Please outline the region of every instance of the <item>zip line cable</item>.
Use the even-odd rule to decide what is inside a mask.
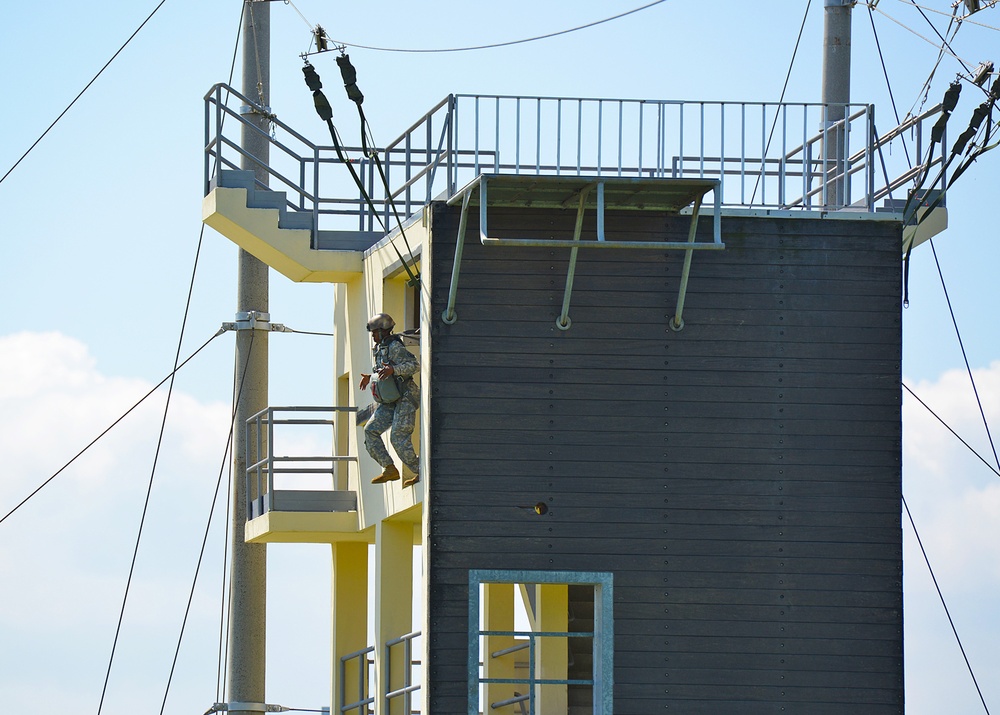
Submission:
[[[129,37],[125,42],[114,54],[69,104],[13,165],[7,171],[0,179],[1,184],[42,140],[101,75],[164,4],[167,0],[161,0],[149,15]]]
[[[953,633],[985,711],[989,715],[989,710],[957,630],[931,565],[927,554],[904,496],[902,502],[926,565],[930,574],[941,603],[944,609]]]
[[[974,455],[989,469],[997,476],[1000,477],[1000,470],[993,466],[968,443],[910,388],[905,383],[901,383],[903,388],[913,397],[954,436]]]
[[[793,51],[791,59],[778,104],[782,104],[785,96],[794,64],[810,9],[812,0],[808,0],[796,42]],[[756,178],[754,187],[750,201],[752,204],[761,180],[766,168],[766,158],[777,124],[780,112],[776,112],[765,147],[761,173]]]
[[[233,444],[237,410],[245,383],[245,379],[251,358],[256,330],[251,330],[250,340],[248,345],[247,354],[239,382],[239,391],[235,397],[226,446],[215,489],[188,598],[168,678],[161,705],[160,715],[164,713],[169,692],[179,655],[202,563],[218,500],[222,480]],[[223,530],[228,533],[228,528]]]
[[[667,0],[655,0],[655,1],[622,13],[600,20],[568,29],[523,39],[476,46],[432,49],[417,49],[368,46],[340,40],[331,39],[335,44],[375,51],[405,53],[444,53],[472,51],[504,47],[537,41],[575,32],[609,22],[641,11],[660,4]]]
[[[18,504],[0,519],[0,524],[14,513],[39,492],[123,420],[175,374],[216,338],[224,333],[224,329],[220,329],[185,360],[178,365],[176,369],[165,377],[148,391],[145,395],[82,449],[58,470],[41,484]]]

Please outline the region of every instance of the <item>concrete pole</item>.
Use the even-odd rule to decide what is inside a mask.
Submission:
[[[268,331],[259,329],[236,330],[237,404],[235,414],[232,522],[232,591],[230,615],[228,682],[230,703],[265,703],[265,686],[266,545],[244,543],[245,524],[247,519],[246,466],[246,420],[268,405]],[[269,51],[270,19],[268,2],[248,2],[245,7],[243,29],[243,94],[266,107],[269,103]],[[248,312],[264,313],[261,320],[268,321],[268,266],[241,249],[238,259],[237,323],[245,319]],[[241,146],[254,159],[242,158],[242,168],[255,171],[258,181],[266,185],[269,179],[260,165],[267,165],[269,158],[269,142],[244,126],[241,137]],[[260,113],[244,107],[243,116],[268,133],[268,119]],[[250,715],[251,711],[235,709],[229,711]]]
[[[841,105],[850,103],[851,45],[851,12],[856,0],[824,0],[824,19],[822,101],[827,107],[824,129],[846,119],[846,110]],[[847,143],[846,127],[842,125],[828,131],[823,143],[824,179],[826,187],[824,204],[832,209],[842,207],[849,198],[846,193],[846,176],[835,178],[846,170]]]

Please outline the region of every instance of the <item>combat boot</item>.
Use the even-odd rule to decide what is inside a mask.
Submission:
[[[406,488],[414,485],[419,482],[419,473],[411,470],[404,464],[404,473],[405,477],[402,483],[402,487]]]
[[[394,464],[390,464],[384,468],[381,474],[377,476],[372,480],[372,484],[379,484],[400,479],[400,475]]]

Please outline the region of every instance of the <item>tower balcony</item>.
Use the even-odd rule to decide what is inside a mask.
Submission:
[[[263,169],[268,181],[234,176],[247,157],[236,140],[241,130],[264,134],[240,114],[239,107],[256,103],[223,83],[205,95],[204,212],[206,222],[294,281],[344,282],[359,274],[362,254],[389,233],[397,218],[412,221],[431,201],[451,199],[481,175],[713,180],[719,182],[719,204],[724,212],[775,215],[811,214],[832,218],[877,212],[900,218],[910,203],[903,244],[917,243],[947,226],[944,200],[935,200],[933,211],[919,202],[946,187],[945,136],[932,143],[930,127],[941,113],[939,105],[885,132],[877,126],[873,104],[774,103],[495,96],[454,94],[446,97],[393,141],[373,152],[357,147],[342,147],[364,189],[353,183],[334,147],[316,144],[274,117],[270,157]],[[247,208],[271,210],[267,232],[247,225]],[[912,138],[916,155],[927,159],[915,168],[906,162],[907,152],[893,150],[905,138]]]

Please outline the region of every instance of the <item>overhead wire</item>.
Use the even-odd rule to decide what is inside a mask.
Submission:
[[[163,440],[181,351],[188,321],[204,234],[204,223],[202,223],[196,248],[194,262],[189,283],[174,362],[174,369],[171,374],[148,484],[147,491],[124,595],[123,600],[98,709],[98,715],[101,713],[106,693],[131,584],[146,516]],[[230,82],[235,69],[235,52],[231,70]],[[173,667],[171,667],[171,679],[173,672]],[[166,701],[166,692],[164,698],[164,706]],[[167,688],[169,691],[169,679]],[[185,623],[187,617],[185,612]]]
[[[935,48],[941,49],[953,57],[965,66],[965,62],[950,49],[950,43],[939,44],[928,38],[918,32],[887,13],[876,5],[873,10],[878,12],[907,31],[921,39]]]
[[[227,440],[220,468],[198,557],[170,670],[160,709],[160,715],[164,714],[172,680],[176,667],[201,567],[204,557],[209,535],[216,509],[223,475],[226,473],[226,464],[230,462],[229,457],[233,444],[233,440],[236,423],[237,408],[239,404],[246,381],[245,377],[250,364],[256,331],[252,329],[241,376],[238,383],[239,389],[235,395]]]
[[[321,332],[317,331],[308,331],[298,330],[286,327],[282,332],[287,332],[299,334],[308,335],[330,337],[335,337],[334,333]]]
[[[938,56],[917,96],[906,115],[910,117],[919,103],[921,109],[926,102],[934,78],[945,56],[945,49],[943,45],[938,47]],[[952,41],[954,41],[960,28],[960,24],[955,24],[953,29],[949,26]]]
[[[473,51],[497,48],[533,42],[579,31],[615,20],[647,9],[667,1],[665,0],[656,0],[647,4],[619,14],[596,21],[568,29],[531,37],[517,40],[473,46],[429,49],[413,48],[395,48],[364,45],[344,40],[330,39],[334,43],[360,49],[385,52],[408,53],[444,53]]]
[[[153,394],[177,372],[189,362],[210,343],[225,332],[221,329],[213,335],[170,373],[154,386],[134,404],[60,468],[37,487],[20,502],[0,519],[0,524],[13,514],[50,483],[102,438],[106,435]]]
[[[220,606],[218,655],[216,679],[216,702],[223,701],[227,685],[228,669],[224,666],[228,663],[229,645],[229,639],[225,635],[231,614],[227,607],[232,603],[232,583],[228,566],[230,539],[229,528],[232,524],[227,524],[227,528],[223,529],[223,554],[221,571],[222,575]],[[233,465],[230,459],[227,474],[227,493],[225,514],[231,514],[233,491]],[[234,405],[237,392],[238,357],[234,354],[232,395]]]
[[[955,437],[975,456],[989,469],[997,476],[1000,477],[1000,471],[992,465],[981,455],[954,429],[908,386],[904,383],[901,383],[902,387],[915,399]]]
[[[175,360],[175,368],[171,375],[156,446],[147,486],[145,498],[137,532],[129,571],[108,664],[97,713],[99,715],[102,711],[126,608],[137,561],[139,549],[150,501],[164,435],[177,370],[176,366],[180,355],[180,348],[183,341],[184,328],[186,324],[194,280],[193,273],[188,296],[188,301],[178,342],[178,348]]]
[[[920,5],[912,0],[897,0],[908,5],[913,5],[926,11],[948,17],[954,17],[959,22],[965,24],[971,24],[995,31],[1000,32],[1000,28],[990,25],[969,19],[973,13],[970,13],[962,17],[956,17],[954,11],[950,14],[944,11],[924,5]],[[1000,0],[992,0],[980,8],[987,9],[995,6]]]
[[[284,4],[291,6],[303,21],[310,30],[312,30],[313,26],[303,14],[295,4],[292,0],[283,0]]]
[[[0,179],[0,184],[5,180],[75,104],[119,55],[132,40],[142,29],[164,4],[167,0],[161,0],[155,8],[104,65],[67,106],[20,157],[6,172]]]
[[[953,633],[985,711],[989,715],[989,709],[967,655],[945,599],[933,570],[927,553],[924,547],[904,495],[902,502],[913,531],[936,590],[947,617]]]
[[[929,241],[950,315],[972,388],[994,457],[1000,470],[1000,462],[985,413],[961,334],[952,305],[943,273],[932,237]]]
[[[794,65],[806,22],[811,6],[812,0],[809,0],[806,6],[797,39],[795,44],[778,103],[782,104],[786,93]],[[766,158],[776,127],[781,112],[776,112],[775,117],[770,129],[762,160],[762,164],[761,173],[757,176],[751,197],[750,202],[752,204],[766,167]]]
[[[916,8],[921,15],[942,42],[942,47],[946,47],[951,54],[960,62],[967,73],[971,74],[973,72],[959,56],[952,50],[949,42],[941,34],[923,11],[923,10],[915,1],[911,0],[912,6]],[[957,4],[955,10],[957,11]]]
[[[244,8],[249,7],[249,14],[250,24],[253,35],[253,45],[256,65],[257,79],[256,87],[258,96],[258,103],[262,108],[266,108],[267,103],[264,97],[262,72],[259,51],[259,45],[257,35],[257,30],[253,7],[253,0],[245,0],[244,4]]]
[[[901,126],[902,122],[897,107],[887,69],[874,19],[874,15],[869,5],[869,16],[874,38],[889,96],[897,126]],[[913,164],[909,154],[909,149],[904,135],[902,138],[903,149],[908,169],[912,168]]]
[[[904,496],[902,496],[902,502],[928,570],[930,574],[940,601],[948,619],[954,636],[965,661],[966,665],[987,715],[989,715],[989,710],[965,650],[944,596],[939,585],[928,555],[924,547],[911,512]],[[992,466],[942,419],[903,382],[902,387],[908,392],[936,418],[993,472],[1000,477],[1000,471]],[[896,120],[898,126],[901,122],[887,71],[872,13],[873,7],[869,2],[868,6],[872,29],[886,81],[886,83]],[[954,313],[951,308],[950,298],[948,304],[959,340],[963,355],[966,361],[966,365],[973,388],[987,431],[995,460],[997,455],[993,443],[979,397],[958,328]],[[951,50],[949,42],[938,33],[943,43],[940,49],[938,59],[925,86],[929,89],[930,81],[939,64],[946,48],[954,56],[962,62]],[[938,269],[947,300],[947,288],[938,262]],[[906,146],[904,141],[904,148],[908,165],[912,166]],[[933,27],[928,18],[924,15],[925,20]],[[933,240],[929,240],[933,251]],[[963,68],[969,71],[963,62]],[[997,463],[1000,469],[1000,459]],[[911,0],[912,4],[916,6],[916,3]],[[958,27],[955,28],[956,35]],[[937,258],[935,251],[935,262]]]

